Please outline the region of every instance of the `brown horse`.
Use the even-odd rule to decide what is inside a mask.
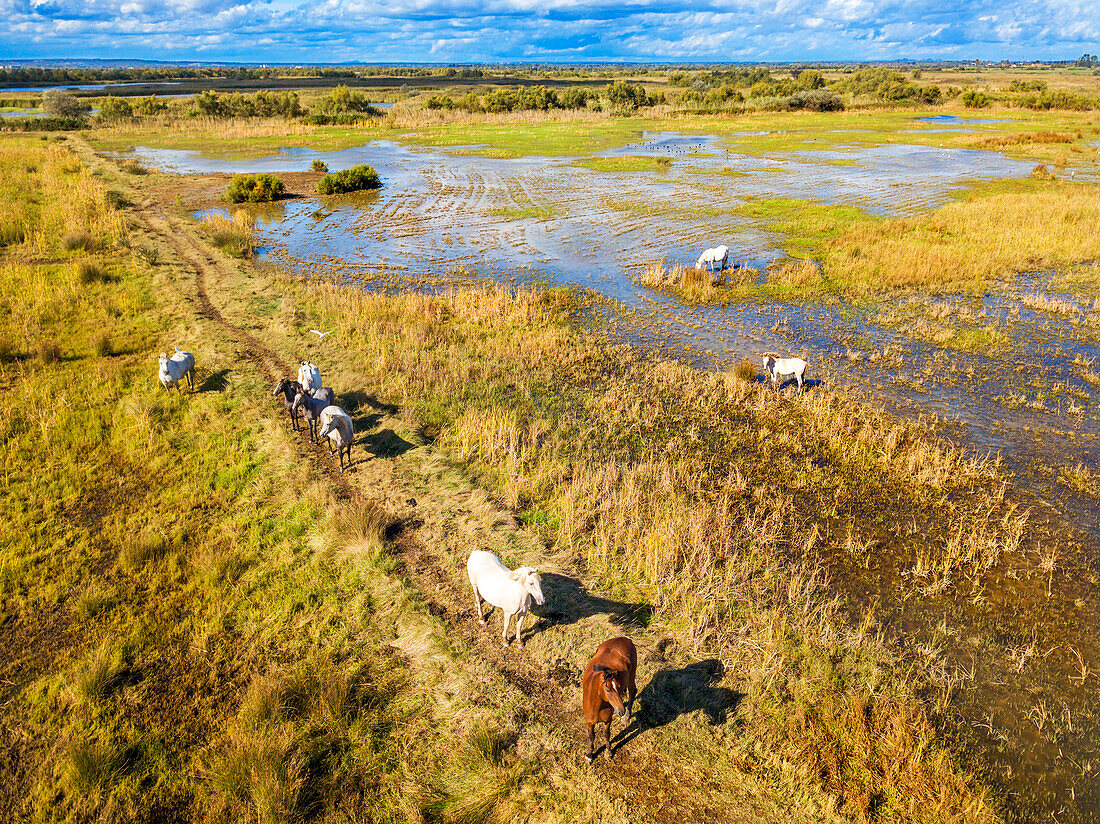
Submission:
[[[610,760],[613,756],[610,735],[610,728],[614,716],[619,716],[629,723],[636,694],[635,678],[637,662],[636,647],[628,637],[618,637],[603,642],[587,665],[582,677],[583,693],[583,710],[588,727],[589,747],[586,759],[590,764],[595,757],[595,725],[599,722],[605,723],[606,756]]]

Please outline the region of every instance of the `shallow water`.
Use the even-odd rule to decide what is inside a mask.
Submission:
[[[41,93],[52,89],[70,91],[76,90],[81,91],[102,90],[108,92],[114,88],[133,86],[147,86],[166,87],[182,85],[180,82],[164,81],[137,81],[133,82],[119,82],[103,84],[79,84],[44,86],[20,87],[0,85],[0,93],[8,94],[27,93]]]
[[[803,355],[811,364],[811,376],[864,392],[907,416],[938,416],[945,435],[973,451],[1000,453],[1037,510],[1035,518],[1069,526],[1094,551],[1100,544],[1100,521],[1093,500],[1070,494],[1054,480],[1056,468],[1080,463],[1100,471],[1100,386],[1089,364],[1100,362],[1100,319],[1095,306],[1066,305],[1058,312],[1034,307],[1055,296],[1040,273],[1001,295],[938,297],[935,306],[904,302],[861,307],[841,300],[749,302],[686,308],[678,298],[634,284],[633,278],[648,260],[691,263],[702,248],[722,243],[731,247],[731,257],[759,268],[783,255],[776,236],[731,211],[752,198],[807,198],[893,216],[925,212],[975,180],[1028,175],[1034,164],[991,152],[900,145],[803,150],[757,157],[738,154],[717,137],[647,133],[605,155],[670,157],[670,168],[638,173],[608,173],[571,165],[572,158],[497,159],[427,150],[380,141],[333,153],[291,148],[257,160],[218,160],[183,151],[136,149],[142,163],[178,172],[304,171],[316,157],[335,170],[366,162],[376,166],[385,184],[381,191],[329,198],[301,198],[254,209],[268,257],[300,271],[356,279],[373,289],[430,288],[458,269],[475,278],[568,284],[590,288],[618,302],[609,326],[614,337],[709,369],[725,369],[768,348]],[[1100,660],[1095,617],[1100,605],[1087,569],[1061,584],[1060,598],[1045,597],[1028,574],[990,579],[975,603],[943,595],[897,601],[908,580],[893,552],[884,552],[865,569],[845,569],[845,559],[834,559],[833,575],[861,603],[878,603],[883,624],[918,640],[949,613],[964,631],[1003,640],[1004,647],[1026,643],[1027,630],[1062,639],[1024,670],[1005,668],[1006,655],[969,658],[964,635],[942,645],[954,666],[971,666],[977,685],[958,699],[965,726],[1003,772],[993,777],[1030,806],[1063,820],[1089,821],[1100,814],[1100,787],[1080,765],[1100,763],[1094,695],[1074,687],[1069,643],[1092,663]],[[941,326],[996,332],[994,348],[965,352],[928,341],[927,317],[946,317]],[[1033,723],[1032,714],[1050,705],[1071,721]],[[526,208],[539,208],[544,219],[520,216]]]

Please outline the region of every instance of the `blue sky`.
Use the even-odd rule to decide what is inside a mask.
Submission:
[[[1100,0],[779,0],[430,0],[182,0],[0,0],[6,31],[0,43],[0,58],[91,58],[282,62],[398,61],[403,62],[593,61],[612,60],[708,61],[950,59],[1074,59],[1086,52],[1100,53]]]

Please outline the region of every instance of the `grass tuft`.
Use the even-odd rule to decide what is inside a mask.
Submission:
[[[109,277],[105,271],[95,262],[86,260],[82,260],[77,263],[76,270],[77,278],[81,284],[86,285],[98,282],[102,283],[108,281]]]
[[[121,684],[125,668],[120,653],[104,644],[82,663],[73,681],[72,690],[77,700],[84,704],[97,705],[112,694]]]
[[[96,243],[92,236],[86,231],[74,231],[63,236],[61,240],[61,247],[67,251],[74,251],[78,250],[91,251],[96,248]]]
[[[154,563],[164,557],[169,547],[168,542],[163,535],[144,533],[128,539],[118,556],[118,564],[123,571],[130,575],[137,575],[148,565]]]
[[[62,354],[60,346],[56,341],[50,340],[45,340],[39,344],[37,353],[40,364],[46,366],[55,364],[61,360]]]

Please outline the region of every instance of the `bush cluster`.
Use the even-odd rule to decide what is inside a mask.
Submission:
[[[318,192],[327,195],[379,188],[381,183],[376,170],[371,166],[364,164],[341,171],[325,175],[318,183]]]
[[[260,91],[250,95],[235,93],[223,95],[211,90],[204,90],[194,101],[197,113],[213,117],[271,117],[275,116],[298,117],[304,113],[296,92]]]
[[[432,94],[425,102],[425,107],[432,110],[447,109],[458,109],[469,112],[502,112],[531,110],[572,109],[584,108],[589,101],[598,98],[595,93],[585,88],[571,87],[560,93],[541,85],[536,86],[496,89],[481,96],[471,91],[459,100],[443,94]]]
[[[968,90],[961,95],[961,101],[966,108],[988,108],[992,103],[992,98],[984,92],[973,90]]]
[[[1075,110],[1082,111],[1091,109],[1095,107],[1095,102],[1067,91],[1056,91],[1052,92],[1044,90],[1040,93],[1024,96],[1018,102],[1021,107],[1036,110]]]
[[[82,118],[90,111],[91,107],[87,102],[64,90],[50,89],[43,93],[41,107],[46,114],[58,118]]]
[[[356,113],[378,116],[382,113],[370,104],[362,93],[350,89],[344,85],[340,85],[318,100],[315,109],[315,115],[330,117],[336,117]]]
[[[276,200],[284,194],[284,184],[277,176],[269,174],[235,175],[226,192],[229,200],[234,203],[251,202],[266,202]]]
[[[857,96],[870,97],[888,103],[936,104],[941,102],[942,93],[939,87],[935,85],[921,86],[914,83],[899,72],[888,68],[877,67],[856,71],[834,85],[834,90]]]

